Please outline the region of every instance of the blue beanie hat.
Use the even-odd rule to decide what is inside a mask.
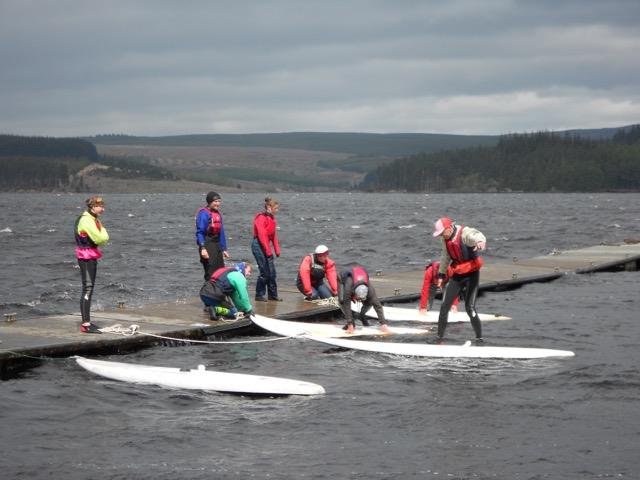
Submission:
[[[244,274],[245,266],[246,268],[246,263],[244,262],[240,262],[235,264],[235,269],[240,272]]]

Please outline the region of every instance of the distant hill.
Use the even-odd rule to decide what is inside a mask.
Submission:
[[[84,138],[97,145],[117,145],[180,146],[203,147],[211,146],[222,147],[259,147],[313,151],[321,151],[357,155],[387,157],[403,156],[421,152],[429,152],[483,145],[496,145],[499,136],[409,133],[389,134],[357,133],[302,132],[289,132],[291,133],[243,134],[209,134],[154,137],[143,137],[120,135],[101,135]]]
[[[200,134],[152,137],[144,136],[132,136],[116,134],[100,135],[84,138],[97,145],[133,145],[185,147],[259,147],[342,153],[364,156],[387,157],[394,157],[479,146],[495,146],[502,135],[472,135],[417,133],[396,133],[382,134],[366,133],[308,132],[286,132],[280,133],[223,134]],[[610,139],[620,130],[631,128],[631,125],[622,127],[594,129],[574,129],[552,133],[568,134],[596,140]]]
[[[413,155],[379,167],[366,176],[360,187],[371,191],[397,190],[415,192],[489,192],[522,191],[535,192],[558,191],[563,192],[640,191],[640,125],[615,131],[611,139],[601,140],[580,137],[575,135],[543,132],[531,134],[518,134],[503,136],[496,146],[463,149]]]

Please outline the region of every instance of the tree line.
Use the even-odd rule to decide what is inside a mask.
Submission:
[[[156,179],[175,179],[171,173],[150,164],[144,159],[123,158],[99,155],[94,145],[82,139],[37,137],[27,137],[11,135],[0,135],[0,190],[62,190],[84,191],[83,178],[77,173],[92,164],[104,165],[99,174],[123,178],[142,177]]]
[[[423,153],[399,159],[380,167],[368,174],[360,185],[361,189],[372,191],[396,190],[414,192],[489,192],[512,191],[539,192],[556,191],[563,192],[586,191],[640,191],[640,124],[619,130],[611,140],[592,140],[573,135],[542,132],[527,134],[514,134],[502,136],[494,147],[476,147],[432,153]]]

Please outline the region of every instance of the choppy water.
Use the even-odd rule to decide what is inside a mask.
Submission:
[[[484,322],[485,337],[494,345],[534,346],[575,350],[576,358],[523,361],[414,359],[334,350],[305,341],[285,340],[266,344],[158,347],[114,359],[169,366],[207,365],[211,369],[297,378],[323,384],[328,395],[312,398],[257,399],[212,393],[178,392],[99,379],[79,369],[71,360],[52,360],[18,378],[0,383],[0,469],[4,478],[208,479],[213,478],[381,478],[528,479],[639,478],[637,447],[640,435],[639,275],[635,272],[570,275],[552,283],[528,285],[518,290],[482,295],[478,310],[508,312],[513,322]],[[277,194],[283,205],[278,219],[283,253],[277,264],[281,285],[291,284],[299,259],[318,243],[327,243],[338,264],[357,260],[375,270],[414,269],[438,255],[438,244],[429,235],[431,221],[444,214],[481,229],[488,237],[487,261],[542,255],[559,250],[640,237],[640,194],[595,194],[513,195],[303,194]],[[107,195],[105,222],[112,239],[97,273],[96,307],[112,307],[120,299],[132,305],[191,297],[200,286],[201,273],[193,243],[193,217],[203,195]],[[0,314],[16,310],[21,317],[77,310],[80,281],[73,257],[72,225],[85,197],[77,195],[0,194]],[[253,214],[260,208],[263,195],[224,195],[223,210],[231,251],[235,259],[251,259],[249,247]],[[470,326],[449,326],[448,337],[460,342],[471,336]]]

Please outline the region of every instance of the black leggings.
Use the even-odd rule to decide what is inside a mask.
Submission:
[[[455,298],[459,295],[461,290],[464,288],[464,299],[465,309],[470,319],[470,322],[474,330],[476,338],[482,338],[481,322],[475,308],[479,285],[480,271],[478,270],[467,275],[458,277],[454,276],[448,282],[444,293],[439,316],[437,337],[443,338],[447,325],[449,312]]]
[[[90,323],[90,315],[91,301],[93,293],[97,270],[97,259],[89,260],[84,260],[78,259],[78,263],[80,268],[82,283],[82,293],[80,301],[80,309],[83,323]]]

